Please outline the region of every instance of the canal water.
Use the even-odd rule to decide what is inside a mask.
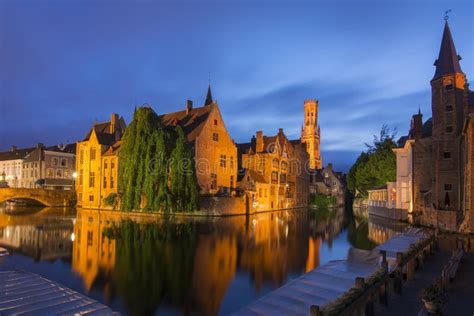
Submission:
[[[21,269],[41,275],[91,297],[126,315],[227,315],[276,288],[328,261],[345,258],[349,247],[371,249],[402,229],[400,225],[353,215],[351,210],[339,209],[322,212],[310,210],[286,210],[247,216],[205,218],[201,217],[166,216],[131,216],[113,212],[78,209],[32,208],[14,209],[2,207],[0,211],[0,246],[6,248],[11,252],[10,256],[0,258],[0,270],[11,269]]]

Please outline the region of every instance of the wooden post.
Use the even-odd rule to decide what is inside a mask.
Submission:
[[[311,305],[310,310],[310,316],[320,316],[321,314],[320,309],[318,305]]]
[[[396,293],[400,294],[402,293],[402,289],[403,269],[403,253],[399,252],[397,252],[396,257],[397,267],[395,273],[394,285],[394,289]]]
[[[383,305],[388,306],[388,286],[389,286],[388,282],[384,282],[383,286],[382,287],[382,291],[379,295],[379,298],[382,304],[385,304]]]
[[[407,280],[412,280],[414,279],[415,267],[415,259],[413,258],[407,261],[409,262],[406,263],[407,269]]]

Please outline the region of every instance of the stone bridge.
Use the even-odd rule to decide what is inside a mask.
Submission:
[[[39,203],[45,206],[53,207],[64,206],[73,206],[76,200],[75,191],[68,191],[50,190],[40,189],[18,188],[0,188],[0,203],[13,199],[17,200],[32,201]]]

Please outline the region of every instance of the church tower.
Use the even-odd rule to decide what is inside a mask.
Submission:
[[[461,146],[462,128],[464,117],[464,107],[466,98],[466,78],[460,67],[460,58],[457,54],[448,23],[446,18],[438,59],[434,63],[436,68],[434,76],[431,81],[432,95],[432,143],[433,173],[432,196],[434,204],[437,209],[458,210],[462,207],[462,181]]]
[[[301,130],[301,143],[306,144],[306,149],[309,156],[309,167],[312,169],[322,169],[322,162],[320,152],[320,129],[318,123],[318,100],[314,99],[304,100],[304,123]]]

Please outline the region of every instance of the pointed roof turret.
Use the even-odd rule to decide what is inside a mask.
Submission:
[[[446,20],[438,59],[435,62],[436,70],[433,79],[436,79],[447,74],[462,73],[459,61],[461,60],[461,56],[457,55],[454,43],[452,37],[448,22]]]
[[[205,103],[204,105],[206,106],[212,104],[213,102],[211,90],[211,88],[210,84],[209,84],[206,98]]]

